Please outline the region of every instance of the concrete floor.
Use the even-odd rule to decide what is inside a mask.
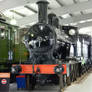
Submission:
[[[79,83],[74,83],[70,86],[66,88],[64,92],[92,92],[92,73],[90,73],[87,77],[86,75],[86,79],[85,77],[82,81],[77,82]]]
[[[40,86],[36,88],[34,89],[36,90],[26,91],[20,90],[22,91],[19,90],[17,91],[17,85],[15,84],[11,84],[10,87],[10,92],[54,92],[58,92],[59,86]]]
[[[63,91],[66,92],[92,92],[92,73],[90,73],[90,75],[89,73],[87,77],[86,75],[83,79],[82,77],[82,80],[77,81],[79,82],[72,83],[72,85],[68,87]],[[44,88],[46,89],[42,88],[45,90],[41,90],[27,91],[17,91],[16,85],[15,84],[13,85],[12,83],[10,92],[59,92],[55,90],[54,91],[54,87],[52,88],[53,90],[47,90],[50,88]]]

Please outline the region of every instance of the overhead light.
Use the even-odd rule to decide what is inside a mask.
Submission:
[[[17,21],[14,19],[13,18],[10,22],[10,24],[15,25],[17,24]]]
[[[1,37],[4,37],[5,33],[3,31],[1,34]]]
[[[69,35],[75,35],[75,30],[74,29],[70,29],[69,31]]]
[[[70,23],[70,25],[74,26],[78,24],[76,23]]]
[[[85,23],[87,21],[84,20],[82,21],[78,22],[80,23]]]
[[[65,14],[60,17],[67,18],[71,16],[69,14]]]
[[[91,22],[92,20],[92,19],[88,19],[87,22]]]
[[[63,24],[64,26],[68,26],[70,24]]]

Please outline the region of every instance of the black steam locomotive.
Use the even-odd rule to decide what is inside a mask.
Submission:
[[[61,65],[57,65],[59,64],[57,63],[55,58],[54,58],[53,54],[56,44],[57,39],[54,27],[47,23],[48,22],[47,19],[48,19],[47,12],[47,6],[48,2],[46,1],[41,1],[37,2],[39,10],[38,19],[39,19],[38,23],[32,26],[29,30],[25,36],[25,44],[29,52],[29,59],[24,63],[26,64],[22,64],[15,66],[12,67],[12,72],[18,74],[25,74],[25,75],[30,77],[29,82],[31,81],[32,85],[32,87],[39,82],[39,84],[43,84],[50,83],[58,84],[59,82],[59,78],[56,74],[56,72],[59,73],[65,72],[66,74],[66,69],[64,72],[64,69],[65,65],[62,66],[62,63]]]
[[[77,27],[69,26],[60,26],[59,23],[58,19],[55,14],[49,14],[49,16],[47,16],[47,6],[48,2],[46,1],[41,1],[37,2],[39,10],[38,15],[39,15],[38,17],[39,21],[29,29],[25,36],[25,44],[29,52],[29,57],[27,61],[23,64],[15,65],[12,66],[12,73],[18,74],[22,74],[26,75],[27,83],[25,84],[28,84],[27,87],[32,88],[34,88],[36,84],[40,84],[43,85],[48,83],[59,84],[60,76],[58,75],[67,75],[67,64],[73,64],[74,67],[78,66],[79,63],[77,59],[77,42],[79,35],[78,36],[78,31]],[[61,37],[58,38],[56,34],[56,29],[60,29],[58,30],[61,31]],[[72,56],[70,58],[70,50],[71,46],[73,50],[72,52]],[[76,70],[77,73],[78,67],[74,70]],[[78,64],[74,66],[74,63]],[[73,72],[75,72],[71,70],[69,73],[72,71]],[[74,76],[77,77],[78,75]],[[72,63],[69,62],[72,61]]]

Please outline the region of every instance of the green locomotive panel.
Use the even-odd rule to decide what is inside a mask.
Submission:
[[[4,40],[0,39],[0,61],[6,62],[6,61],[8,58],[8,49],[7,44],[7,40],[5,38]]]
[[[26,49],[24,44],[18,45],[20,44],[16,44],[14,49],[15,53],[14,51],[15,57],[13,58],[15,58],[14,62],[21,62],[19,61],[24,62],[27,60],[28,54],[27,49]]]
[[[22,43],[18,43],[16,44],[16,37],[18,35],[20,36],[18,37],[21,37],[20,34],[15,33],[17,32],[20,32],[20,30],[18,29],[19,28],[11,25],[9,25],[5,23],[1,23],[0,21],[0,63],[5,63],[9,62],[14,63],[24,62],[27,61],[28,55],[28,53],[26,48],[24,44]],[[13,58],[11,60],[9,58]],[[21,39],[17,39],[18,40],[19,40]],[[9,56],[10,54],[10,57]]]

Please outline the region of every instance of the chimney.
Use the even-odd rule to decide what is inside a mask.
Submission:
[[[38,6],[38,17],[39,23],[46,23],[47,25],[47,19],[48,19],[47,15],[47,11],[48,7],[47,7],[49,3],[46,1],[39,1],[37,2]]]

